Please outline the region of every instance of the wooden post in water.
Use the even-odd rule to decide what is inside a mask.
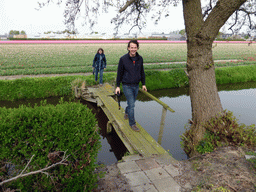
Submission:
[[[163,133],[164,128],[165,124],[165,121],[167,110],[164,106],[162,110],[162,115],[161,120],[159,134],[158,138],[158,142],[161,146],[161,144]]]

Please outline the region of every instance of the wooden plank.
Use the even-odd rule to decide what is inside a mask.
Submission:
[[[120,113],[117,107],[112,107],[113,102],[117,105],[113,98],[105,96],[101,96],[101,98],[104,104],[109,111],[111,111],[111,113],[116,122],[119,126],[119,130],[123,133],[121,136],[126,138],[132,145],[137,151],[143,154],[147,154],[150,149],[149,146],[145,146],[143,145],[138,137],[134,137],[134,133],[136,133],[130,127],[128,121],[124,121],[123,117]],[[112,103],[111,101],[112,99]],[[139,134],[138,132],[137,134]],[[148,151],[147,149],[148,147]]]
[[[114,88],[108,84],[104,84],[102,87],[94,88],[88,88],[89,94],[96,99],[98,104],[103,110],[109,119],[115,130],[118,135],[130,153],[133,154],[135,150],[141,154],[145,156],[150,156],[153,154],[168,154],[168,152],[163,149],[161,145],[154,140],[145,130],[145,129],[138,124],[136,125],[140,128],[140,132],[133,131],[129,125],[129,121],[124,119],[123,114],[124,116],[124,109],[118,110],[118,103],[110,96],[114,96]]]
[[[110,122],[111,121],[113,126],[116,131],[116,132],[122,141],[123,143],[126,147],[128,151],[132,154],[134,154],[135,149],[133,148],[131,143],[129,142],[130,141],[125,138],[119,130],[116,123],[115,124],[115,119],[109,111],[105,106],[101,106],[102,109],[108,118]]]
[[[98,97],[96,98],[97,104],[97,106],[103,106],[103,102],[101,101],[100,97]]]
[[[100,86],[100,90],[103,91],[104,91],[105,95],[110,96],[111,96],[115,95],[114,91],[114,87],[113,87],[107,83],[105,83],[101,88]]]
[[[88,92],[95,97],[98,96],[97,93],[97,91],[98,93],[97,88],[88,88]]]
[[[120,131],[119,126],[116,122],[112,122],[114,123],[112,124],[115,130],[119,137],[123,142],[123,143],[126,147],[127,149],[130,153],[131,154],[135,154],[136,150],[137,151],[134,147],[134,144],[133,146],[131,142],[130,144],[130,141],[122,134],[124,133]]]
[[[114,100],[113,98],[101,95],[101,99],[102,101],[108,110],[110,110],[112,114],[119,126],[120,131],[124,133],[124,135],[138,152],[146,156],[151,156],[149,155],[155,154],[164,153],[165,151],[160,145],[156,143],[154,139],[139,125],[140,129],[141,129],[140,132],[136,132],[131,129],[127,120],[126,123],[123,119],[123,115],[121,114],[117,108],[117,104]],[[116,107],[113,107],[113,103],[115,103]]]
[[[137,139],[145,144],[142,145],[147,145],[145,146],[151,145],[151,148],[155,149],[158,153],[162,153],[161,154],[166,152],[162,147],[162,146],[157,143],[152,137],[152,136],[147,133],[143,127],[141,127],[137,122],[137,126],[140,128],[140,132],[136,132],[131,129],[129,125],[128,120],[127,121],[126,127],[129,131],[128,134],[131,135],[131,134],[137,138]],[[117,116],[123,120],[123,113],[117,112]],[[111,111],[113,115],[114,110],[113,107],[111,110]],[[115,101],[112,97],[111,99],[116,103]],[[124,129],[122,129],[120,130],[126,131],[128,131]],[[124,109],[121,108],[123,112],[124,112]],[[115,109],[119,108],[116,106]],[[109,105],[109,102],[105,102],[108,103]],[[116,105],[118,104],[114,104]]]
[[[113,96],[115,95],[114,90],[114,88],[107,83],[105,84],[104,85],[97,88],[88,88],[89,92],[92,92],[94,96],[104,95],[109,96]]]
[[[90,102],[97,103],[97,100],[92,98],[90,98],[83,96],[82,99],[83,99]]]
[[[140,131],[141,133],[145,138],[151,146],[153,148],[157,151],[158,151],[159,154],[163,154],[168,152],[158,143],[156,141],[153,137],[152,139],[152,136],[147,133],[145,129],[138,124],[140,129],[142,130]]]

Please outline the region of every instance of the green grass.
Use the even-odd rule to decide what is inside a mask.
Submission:
[[[127,52],[126,48],[127,44],[0,44],[0,75],[4,76],[9,75],[49,74],[66,73],[76,73],[91,72],[93,68],[91,68],[93,59],[96,52],[99,47],[102,47],[105,51],[108,65],[106,71],[116,71],[119,60],[119,58]],[[145,69],[163,69],[184,68],[186,64],[157,64],[163,62],[182,62],[186,61],[187,48],[185,43],[179,44],[149,44],[140,44],[139,54],[143,55],[144,63],[157,63],[153,65],[145,65]],[[216,63],[216,67],[223,66],[246,65],[255,64],[256,54],[256,46],[249,46],[246,44],[227,44],[217,44],[217,46],[213,48],[213,56],[214,60],[227,60],[231,59],[236,60],[241,60],[238,62],[226,62]]]
[[[232,67],[220,68],[216,68],[215,72],[216,74],[216,83],[219,84],[235,83],[242,82],[248,82],[252,81],[255,82],[256,80],[256,65],[252,65],[248,66],[240,66]]]
[[[248,159],[248,161],[252,163],[253,166],[256,170],[256,158],[250,158],[252,159]],[[250,151],[252,152],[248,152],[245,154],[250,155],[254,155],[256,157],[256,152],[254,152]]]
[[[72,91],[72,82],[77,79],[81,79],[81,81],[85,81],[87,86],[95,85],[94,79],[94,75],[85,76],[79,75],[74,76],[63,76],[53,77],[31,78],[24,78],[13,80],[0,80],[0,100],[16,100],[21,99],[40,98],[44,98],[54,96],[60,96],[71,95]],[[148,90],[155,90],[188,86],[188,79],[183,69],[174,69],[167,71],[161,71],[147,70],[145,71],[146,77],[146,84]],[[251,65],[249,66],[240,66],[217,68],[215,74],[216,72],[216,80],[217,84],[235,83],[242,82],[247,82],[256,81],[256,65]],[[116,73],[112,72],[104,73],[103,81],[115,86]]]
[[[77,79],[81,79],[86,82],[87,86],[91,86],[95,84],[93,75],[87,76],[75,75],[77,76],[63,76],[53,77],[31,78],[24,78],[12,80],[0,80],[0,90],[1,88],[0,96],[0,100],[10,100],[8,101],[22,99],[41,98],[45,98],[55,96],[64,96],[71,95],[72,89],[72,82]],[[104,73],[104,81],[113,84],[116,77],[116,73]]]
[[[0,96],[0,100],[16,100],[21,99],[40,98],[44,98],[54,96],[62,96],[69,95],[71,91],[71,82],[78,77],[73,76],[70,76],[68,77],[58,77],[36,78],[25,78],[13,80],[5,81],[7,80],[1,80],[0,83],[1,91]]]
[[[0,95],[0,100],[15,100],[22,99],[41,98],[45,98],[53,96],[60,96],[71,95],[72,89],[72,82],[77,79],[80,79],[80,81],[85,81],[87,86],[95,85],[94,79],[94,75],[85,76],[77,75],[75,76],[63,76],[53,77],[31,78],[24,78],[13,80],[0,80],[0,86],[1,90]],[[169,88],[175,88],[189,85],[188,84],[188,79],[183,70],[181,69],[176,69],[169,71],[145,71],[148,90],[153,90]],[[103,80],[109,83],[114,86],[115,85],[116,73],[110,73],[104,73]]]

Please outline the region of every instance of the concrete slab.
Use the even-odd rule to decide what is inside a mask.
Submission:
[[[115,177],[119,175],[120,174],[119,169],[117,169],[115,168],[115,164],[108,166],[108,175],[111,177]]]
[[[138,154],[134,155],[125,156],[121,159],[126,162],[129,161],[133,161],[138,160],[143,158]]]
[[[133,190],[135,192],[158,192],[158,191],[153,184],[144,184],[146,185],[135,186],[137,187],[132,187],[131,190]]]
[[[155,159],[159,165],[164,166],[164,165],[175,164],[179,162],[175,159],[169,154],[161,154],[163,155],[155,156]]]
[[[162,167],[158,167],[160,168],[157,168],[149,170],[144,171],[148,178],[152,181],[161,179],[169,177],[171,177]]]
[[[170,164],[171,165],[165,166],[164,165],[164,169],[173,177],[180,175],[179,174],[179,169]]]
[[[181,188],[175,181],[172,177],[167,177],[169,178],[166,178],[158,180],[153,181],[154,184],[158,191],[163,192],[179,192]]]
[[[143,171],[152,169],[160,167],[158,163],[153,159],[152,158],[149,158],[145,159],[137,160],[135,161],[138,165]]]
[[[139,171],[141,171],[141,169],[137,164],[137,163],[133,161],[129,161],[127,162],[122,162],[117,164],[117,166],[120,170],[121,174],[129,173]]]
[[[148,184],[152,183],[145,174],[144,172],[140,171],[139,172],[135,172],[129,173],[124,174],[124,176],[128,179],[128,183],[129,183],[131,187],[135,187],[136,186]]]

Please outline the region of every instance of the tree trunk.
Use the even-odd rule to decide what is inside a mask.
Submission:
[[[205,130],[201,124],[213,117],[218,113],[223,111],[216,84],[214,63],[212,57],[212,50],[211,43],[207,43],[206,45],[201,45],[189,43],[188,47],[190,47],[188,53],[188,57],[187,66],[189,77],[189,90],[191,102],[192,110],[192,119],[193,123],[191,126],[191,131],[194,136],[192,141],[192,145],[196,146],[201,139],[202,141],[205,131]],[[193,151],[191,151],[190,156],[192,156],[196,153]]]
[[[189,76],[189,90],[191,102],[192,110],[192,124],[190,128],[190,132],[194,135],[191,138],[190,145],[193,146],[189,152],[188,150],[188,155],[192,156],[196,155],[195,147],[204,136],[205,130],[201,124],[215,116],[218,112],[222,112],[222,107],[220,99],[218,93],[216,84],[214,64],[212,56],[212,45],[213,39],[203,35],[201,32],[204,22],[202,16],[201,4],[200,0],[183,0],[184,15],[187,37],[187,68]]]
[[[215,75],[215,69],[212,54],[212,44],[220,29],[228,19],[246,0],[219,0],[216,5],[206,19],[203,18],[201,6],[201,0],[183,0],[183,11],[185,23],[185,28],[187,36],[187,68],[189,76],[189,85],[192,110],[192,124],[190,128],[189,139],[187,138],[190,148],[187,152],[189,156],[193,156],[196,154],[195,147],[204,137],[205,130],[202,125],[202,124],[218,114],[218,113],[223,111],[220,99],[218,94]]]

